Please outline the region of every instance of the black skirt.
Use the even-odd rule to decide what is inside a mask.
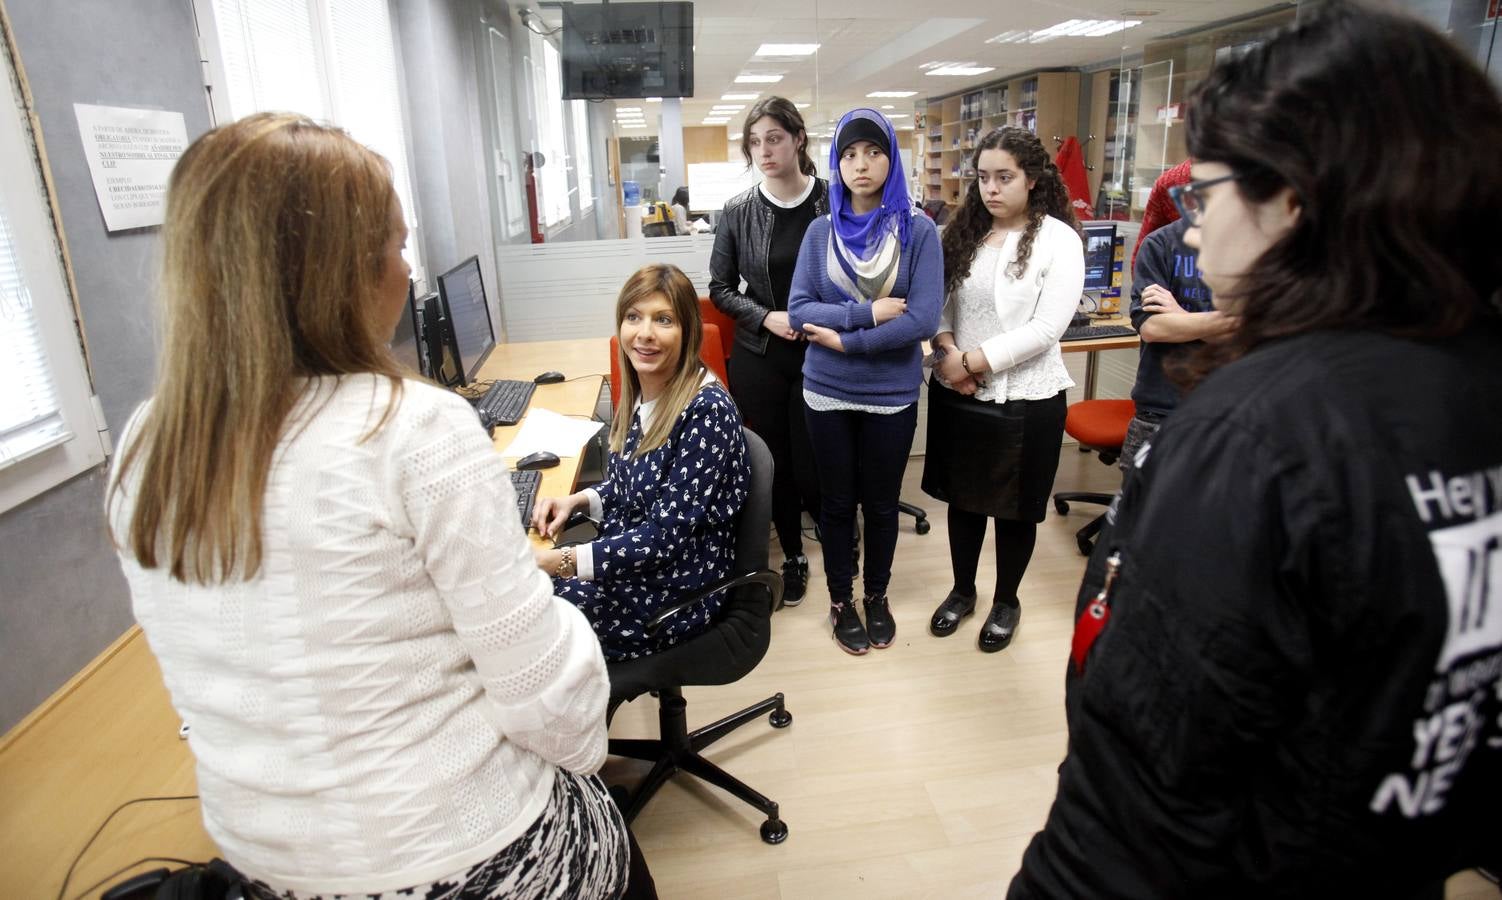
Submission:
[[[1044,400],[1014,400],[999,404],[961,395],[930,378],[928,396],[927,439],[922,484],[924,492],[959,509],[991,517],[1038,523],[1044,520],[1052,490],[1062,442],[1067,405],[1064,391]]]

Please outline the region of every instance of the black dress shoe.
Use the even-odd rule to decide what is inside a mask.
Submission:
[[[883,595],[875,598],[866,598],[863,602],[866,615],[866,627],[870,645],[880,650],[890,645],[895,637],[895,622],[891,615],[887,597]]]
[[[951,591],[937,608],[930,621],[930,630],[933,635],[939,637],[946,637],[954,633],[963,619],[973,613],[976,603],[976,597],[972,596],[968,597]]]
[[[1020,620],[1020,605],[994,602],[985,624],[981,630],[978,641],[979,648],[984,652],[993,653],[1004,649],[1012,640]]]

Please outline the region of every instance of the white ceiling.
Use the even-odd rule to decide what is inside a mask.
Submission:
[[[1282,5],[1273,0],[874,0],[695,0],[695,97],[683,100],[682,125],[700,125],[714,104],[750,104],[755,101],[721,101],[722,93],[777,94],[811,106],[802,112],[815,133],[855,106],[891,104],[889,113],[910,114],[917,102],[1037,68],[1087,66],[1142,52],[1145,41]],[[1141,18],[1141,25],[1104,37],[1065,37],[1042,43],[987,44],[988,38],[1013,30],[1037,31],[1071,19],[1111,19]],[[763,42],[822,44],[817,54],[800,59],[763,60],[753,55]],[[995,67],[994,71],[971,77],[929,76],[920,71],[922,64],[939,61]],[[656,132],[658,105],[623,99],[614,105],[643,107],[649,126],[642,134]],[[734,84],[741,73],[781,74],[780,83],[759,85]],[[869,91],[917,91],[908,99],[867,99]],[[729,133],[739,132],[745,109],[731,114]],[[551,24],[558,24],[558,10],[545,8],[538,12]],[[911,126],[911,117],[893,121]]]

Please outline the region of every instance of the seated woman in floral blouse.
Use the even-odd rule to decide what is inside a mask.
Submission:
[[[689,279],[674,265],[650,265],[631,276],[618,297],[616,319],[623,378],[620,409],[612,428],[606,481],[563,498],[540,498],[533,509],[532,525],[545,535],[556,536],[572,512],[586,512],[601,523],[596,540],[576,547],[535,551],[539,567],[554,578],[555,593],[577,605],[591,622],[608,660],[630,659],[660,651],[706,629],[723,600],[722,592],[678,614],[655,635],[647,636],[644,625],[651,617],[702,587],[731,573],[734,564],[735,520],[746,500],[750,475],[740,415],[729,393],[700,362],[702,331],[697,295]]]

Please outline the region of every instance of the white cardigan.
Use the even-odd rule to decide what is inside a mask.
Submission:
[[[1022,278],[1014,278],[1007,270],[1015,257],[1020,233],[1011,234],[996,259],[994,277],[995,304],[1003,330],[980,343],[992,373],[990,384],[996,402],[1012,399],[1045,399],[1073,385],[1062,360],[1059,342],[1079,304],[1084,282],[1083,243],[1075,230],[1056,218],[1044,217]],[[955,296],[947,296],[937,333],[954,332]]]
[[[608,681],[599,645],[583,613],[551,593],[551,582],[534,564],[506,469],[463,399],[410,379],[390,420],[367,439],[391,392],[387,379],[367,375],[315,380],[276,451],[265,496],[262,568],[252,580],[209,586],[182,584],[121,554],[138,619],[158,659],[176,710],[190,726],[205,827],[231,864],[277,888],[320,894],[382,892],[442,878],[490,857],[523,833],[548,804],[557,766],[581,773],[596,772],[605,757]],[[132,502],[128,489],[109,511],[116,536],[126,535]]]

